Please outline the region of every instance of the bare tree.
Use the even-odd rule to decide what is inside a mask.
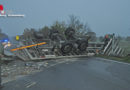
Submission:
[[[81,22],[79,18],[73,15],[70,15],[69,18],[69,23],[68,21],[69,27],[71,27],[76,30],[77,34],[78,32],[79,34],[84,27],[84,24]]]
[[[69,18],[69,22],[68,23],[69,25],[67,26],[71,27],[76,30],[76,34],[83,36],[85,35],[89,35],[90,33],[87,32],[92,32],[91,28],[89,27],[87,23],[83,24],[85,23],[81,22],[81,20],[77,17],[73,15],[70,15]]]
[[[66,23],[64,21],[60,22],[59,21],[55,21],[51,27],[52,30],[58,30],[60,34],[64,36],[64,33],[67,27]]]
[[[39,30],[43,35],[44,38],[47,39],[49,38],[49,34],[50,30],[48,26],[47,26],[43,27],[43,28]]]

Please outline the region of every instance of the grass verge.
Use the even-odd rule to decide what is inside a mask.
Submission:
[[[109,56],[100,55],[96,55],[96,57],[99,57],[109,59],[118,61],[130,63],[130,56],[122,57]]]

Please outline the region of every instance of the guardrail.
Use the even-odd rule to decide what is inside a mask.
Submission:
[[[38,60],[45,59],[54,58],[69,57],[76,57],[80,56],[78,57],[83,56],[89,56],[88,53],[96,53],[96,50],[101,50],[104,44],[103,42],[89,42],[87,49],[85,52],[81,53],[77,54],[79,53],[73,53],[73,52],[64,56],[59,52],[53,52],[52,54],[52,47],[48,47],[53,45],[50,45],[46,47],[45,46],[43,47],[37,47],[39,48],[35,47],[31,47],[31,49],[27,48],[26,48],[19,50],[13,51],[12,54],[13,52],[16,56],[25,61],[28,60]],[[26,46],[22,43],[24,42],[20,42],[18,46],[15,47],[18,48],[16,47]],[[28,42],[30,44],[35,44],[31,39],[30,43]],[[40,49],[42,49],[43,52],[40,51],[40,53],[38,49],[42,50]],[[40,55],[42,52],[44,55],[45,56]]]
[[[112,56],[124,56],[124,49],[122,49],[119,45],[119,41],[115,36],[113,33],[112,37],[108,43],[105,47],[103,51],[104,56],[105,55]]]

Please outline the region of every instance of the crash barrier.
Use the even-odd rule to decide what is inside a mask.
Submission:
[[[120,40],[116,38],[114,34],[113,35],[112,33],[111,38],[108,39],[110,39],[105,46],[103,50],[102,54],[110,56],[124,56],[124,52],[125,50],[121,48],[119,44]]]
[[[105,43],[100,43],[91,42],[87,43],[89,44],[87,48],[86,47],[86,51],[82,51],[78,52],[72,50],[70,53],[62,53],[62,51],[58,49],[61,49],[59,48],[55,48],[55,50],[51,50],[55,47],[52,46],[52,43],[49,44],[51,45],[44,44],[46,45],[35,47],[26,48],[19,50],[13,51],[14,54],[21,59],[25,61],[28,60],[37,60],[46,59],[57,58],[72,57],[88,56],[92,55],[93,52],[93,54],[97,53],[96,50],[99,50],[99,52],[102,48],[104,44]],[[20,46],[25,46],[25,44],[21,42],[20,41]],[[46,40],[45,40],[43,41],[48,41]]]

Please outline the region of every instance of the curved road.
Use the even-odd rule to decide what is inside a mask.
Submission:
[[[74,58],[65,62],[65,63],[58,64],[49,68],[46,69],[41,72],[35,74],[20,78],[16,80],[5,84],[4,86],[6,86],[1,90],[130,90],[130,65],[125,63],[116,62],[111,60],[107,60],[102,58],[96,58],[92,57],[94,58]]]

